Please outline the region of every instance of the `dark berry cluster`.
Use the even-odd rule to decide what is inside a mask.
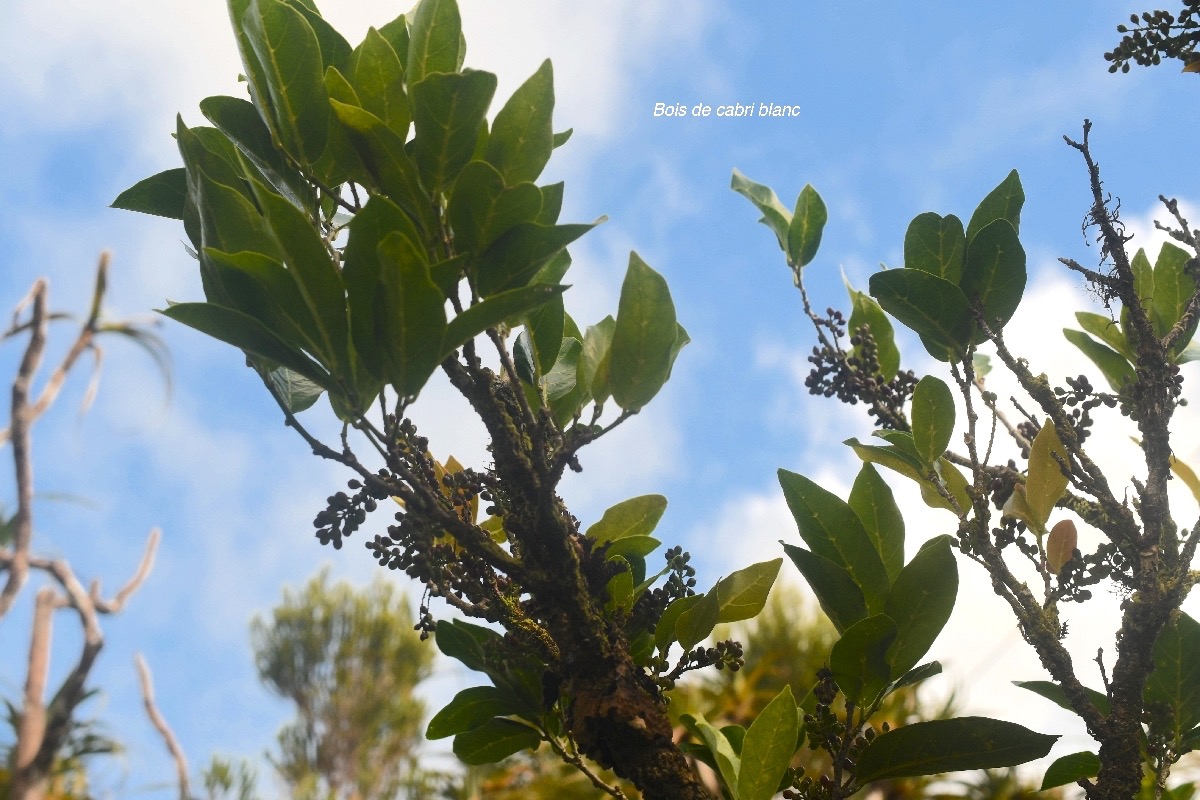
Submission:
[[[698,646],[684,654],[669,673],[663,674],[667,667],[667,662],[661,657],[651,658],[648,666],[657,674],[656,681],[663,690],[668,690],[674,687],[676,681],[686,672],[712,667],[721,670],[728,668],[732,672],[738,672],[745,664],[743,648],[740,642],[731,639],[721,641],[710,647]]]
[[[1186,0],[1177,16],[1163,9],[1130,15],[1130,22],[1134,27],[1122,24],[1117,26],[1117,31],[1125,35],[1113,50],[1104,54],[1104,59],[1110,62],[1109,72],[1129,72],[1131,62],[1144,66],[1159,65],[1163,57],[1180,59],[1189,63],[1200,58],[1194,51],[1200,38],[1200,0]]]
[[[348,482],[348,487],[355,492],[352,496],[340,491],[327,498],[327,507],[318,513],[313,520],[317,538],[323,545],[332,543],[334,549],[341,549],[342,539],[349,536],[364,523],[367,513],[375,511],[379,501],[389,497],[384,481],[372,481],[368,486],[355,479]],[[381,470],[380,477],[386,479],[387,473]]]
[[[667,580],[663,585],[644,592],[634,606],[631,616],[631,628],[653,631],[667,606],[677,599],[695,594],[696,578],[696,571],[689,563],[691,555],[678,545],[666,550],[665,557],[669,572]]]
[[[1055,387],[1054,392],[1070,410],[1069,414],[1078,439],[1082,444],[1091,433],[1090,429],[1093,424],[1091,412],[1102,405],[1111,409],[1118,405],[1119,399],[1117,395],[1106,393],[1096,393],[1085,375],[1080,375],[1076,378],[1065,378],[1069,389]]]
[[[849,355],[836,343],[844,331],[844,320],[840,312],[830,309],[826,324],[834,334],[834,343],[814,347],[808,361],[814,366],[804,382],[810,394],[836,398],[840,401],[853,406],[861,402],[869,406],[868,414],[877,418],[880,427],[886,429],[906,429],[902,409],[916,387],[917,379],[911,370],[898,372],[891,380],[884,380],[881,374],[876,343],[867,325],[858,326],[849,341],[856,350]]]
[[[1020,478],[1016,462],[1010,459],[1006,469],[997,469],[992,472],[992,480],[990,485],[991,501],[997,510],[1002,509],[1012,493]]]

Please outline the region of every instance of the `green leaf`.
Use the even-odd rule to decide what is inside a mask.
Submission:
[[[313,406],[319,399],[324,390],[320,385],[285,367],[280,367],[267,373],[265,377],[290,412],[299,413]]]
[[[463,251],[469,251],[477,255],[498,237],[518,223],[538,221],[543,201],[543,192],[534,184],[526,182],[507,187],[501,174],[490,164],[480,161],[471,161],[460,172],[451,195],[447,213],[455,238],[456,247]]]
[[[465,48],[463,44],[460,14],[455,0],[422,0],[410,14],[410,27],[406,71],[407,82],[411,86],[433,73],[452,73],[457,71],[463,60]]]
[[[1136,357],[1118,323],[1106,316],[1089,312],[1076,312],[1075,317],[1083,329],[1105,343],[1127,360],[1132,363]]]
[[[627,613],[633,605],[635,588],[631,565],[627,559],[621,556],[615,556],[609,560],[618,571],[609,581],[606,587],[608,599],[605,605],[605,611],[612,612],[618,610],[623,613]]]
[[[565,184],[561,181],[554,184],[538,187],[542,197],[542,204],[541,209],[535,221],[545,225],[552,225],[557,223],[561,212]]]
[[[952,437],[955,420],[955,409],[953,396],[945,383],[934,376],[925,376],[918,383],[913,393],[911,414],[913,440],[917,453],[925,464],[932,465],[943,455]]]
[[[882,613],[889,588],[889,579],[879,552],[854,511],[842,500],[803,476],[781,469],[778,473],[787,503],[797,524],[801,537],[813,552],[830,560],[846,570],[862,592],[869,614]]]
[[[186,169],[175,167],[142,180],[119,194],[109,207],[165,217],[183,221],[187,192]]]
[[[1181,318],[1189,301],[1196,290],[1196,283],[1186,269],[1190,257],[1187,252],[1169,242],[1164,242],[1154,267],[1154,288],[1152,308],[1152,318],[1156,335],[1163,338]],[[1196,329],[1196,324],[1194,320],[1173,351],[1178,353],[1191,339]]]
[[[261,322],[239,311],[208,303],[178,303],[160,311],[164,315],[219,340],[240,348],[249,353],[272,360],[327,388],[330,384],[330,376],[318,365],[297,350],[286,344]]]
[[[1069,482],[1059,463],[1069,464],[1066,450],[1056,433],[1053,420],[1047,419],[1031,444],[1026,485],[1026,501],[1033,516],[1035,525],[1043,529],[1055,505],[1065,492]]]
[[[885,696],[901,688],[918,684],[932,677],[942,673],[942,665],[936,660],[913,668],[889,684],[885,690]]]
[[[1153,298],[1155,290],[1154,281],[1154,270],[1143,248],[1139,248],[1131,262],[1131,269],[1134,275],[1134,283],[1135,293],[1149,316],[1153,318]],[[1127,309],[1122,311],[1127,314]]]
[[[740,759],[731,743],[721,730],[709,723],[701,713],[681,715],[681,722],[698,738],[702,740],[714,758],[720,776],[731,793],[733,800],[741,800],[738,791],[738,774],[740,770]]]
[[[496,76],[487,72],[469,70],[460,74],[435,73],[410,86],[415,136],[413,155],[424,186],[432,193],[448,191],[464,166],[472,159],[481,126],[496,88]]]
[[[678,598],[672,601],[665,609],[655,629],[655,646],[665,655],[669,649],[671,644],[677,641],[676,634],[676,626],[681,615],[694,607],[704,599],[704,595],[697,594]]]
[[[627,559],[631,556],[643,558],[652,553],[661,545],[661,541],[650,536],[639,535],[610,541],[607,553],[608,558],[619,556]]]
[[[1097,754],[1086,751],[1082,751],[1060,757],[1053,762],[1047,770],[1042,781],[1039,791],[1076,783],[1079,779],[1094,777],[1098,774],[1100,767],[1100,760]]]
[[[731,188],[751,201],[763,215],[759,221],[774,232],[781,248],[785,253],[789,253],[789,242],[792,214],[781,202],[773,190],[765,185],[759,184],[747,178],[734,168],[731,183]]]
[[[793,545],[782,543],[786,552],[803,576],[816,596],[820,606],[839,632],[843,632],[853,624],[866,617],[867,609],[862,591],[844,568],[826,558]]]
[[[404,80],[404,68],[395,50],[385,37],[372,27],[368,31],[363,41],[353,52],[349,60],[347,77],[361,102],[362,107],[377,117],[402,139],[406,139],[411,121],[411,111]]]
[[[305,213],[286,200],[255,181],[252,185],[256,199],[275,238],[283,246],[286,263],[314,320],[319,324],[318,336],[322,346],[322,357],[330,366],[346,362],[348,325],[344,286],[341,275],[319,233]]]
[[[478,261],[476,282],[479,293],[486,296],[527,285],[537,276],[540,271],[568,245],[592,228],[595,224],[544,225],[530,222],[524,222],[513,226],[500,235],[484,252]]]
[[[942,361],[961,358],[971,338],[972,323],[966,297],[959,287],[941,278],[919,270],[902,269],[879,272],[871,276],[869,286],[870,292],[887,312],[920,335],[931,355]]]
[[[796,703],[789,686],[785,685],[778,695],[766,706],[747,730],[741,746],[737,785],[737,794],[740,800],[770,800],[774,795],[795,751],[799,730],[799,717]]]
[[[926,212],[914,218],[907,229],[904,244],[904,265],[906,269],[916,269],[936,276],[958,286],[962,274],[966,240],[961,221],[954,215],[941,216],[933,212]]]
[[[868,462],[860,469],[848,499],[848,504],[859,519],[878,552],[888,574],[889,581],[893,583],[904,565],[904,542],[905,530],[903,518],[889,486]]]
[[[956,601],[958,586],[958,573],[948,534],[929,541],[900,572],[894,583],[886,604],[886,613],[897,625],[897,637],[887,656],[895,674],[904,673],[913,668],[926,653],[946,624]]]
[[[472,670],[488,672],[483,647],[485,642],[499,640],[499,635],[489,629],[458,620],[452,621],[438,620],[435,631],[435,643],[440,651],[448,657],[456,659]]]
[[[886,656],[897,634],[896,623],[887,615],[874,615],[859,621],[848,628],[833,646],[829,658],[829,665],[836,683],[848,701],[863,706],[870,706],[891,679],[891,669]]]
[[[663,495],[651,494],[625,500],[607,509],[599,520],[587,529],[585,536],[599,545],[623,538],[648,535],[655,529],[667,506],[667,500]]]
[[[552,368],[557,360],[564,338],[566,319],[565,306],[561,296],[554,301],[544,305],[526,316],[526,327],[529,332],[534,357],[537,362],[539,372],[544,374]]]
[[[448,323],[442,346],[443,358],[484,331],[501,324],[513,317],[535,309],[561,295],[567,287],[544,284],[535,284],[494,295],[466,309]]]
[[[756,563],[733,573],[718,581],[715,588],[719,601],[719,623],[727,623],[751,619],[756,616],[764,607],[783,560],[781,557],[769,561]]]
[[[537,179],[548,161],[554,146],[551,120],[554,105],[553,74],[551,62],[547,58],[536,72],[519,87],[496,115],[488,142],[486,160],[499,170],[506,184],[511,185]]]
[[[938,774],[946,772],[1012,766],[1045,756],[1059,737],[1037,733],[1015,723],[980,717],[962,717],[913,723],[876,737],[859,758],[855,773],[856,780],[863,784],[877,780]]]
[[[495,763],[522,750],[532,750],[537,748],[542,739],[541,734],[530,726],[504,718],[495,718],[478,727],[455,736],[453,744],[453,752],[466,765],[479,765]]]
[[[1017,171],[1014,168],[1004,180],[983,199],[971,217],[966,230],[966,238],[968,249],[976,234],[995,220],[1002,219],[1007,221],[1015,231],[1019,232],[1020,213],[1025,198]]]
[[[635,252],[631,252],[628,269],[622,287],[610,354],[610,379],[613,398],[622,409],[635,412],[645,406],[660,390],[669,376],[678,335],[675,308],[665,279],[646,264]]]
[[[569,337],[562,340],[559,351],[551,369],[546,374],[542,381],[543,389],[546,399],[551,403],[565,396],[574,390],[577,384],[578,364],[582,349],[582,345],[579,340]]]
[[[821,197],[811,185],[806,184],[797,198],[795,209],[788,227],[787,240],[787,251],[789,263],[798,268],[810,263],[818,251],[824,226],[828,218],[827,209]]]
[[[610,357],[611,345],[616,323],[611,315],[606,317],[595,325],[588,327],[585,333],[583,355],[583,367],[589,391],[597,403],[602,403],[610,396]]]
[[[1013,685],[1035,693],[1069,711],[1076,713],[1062,688],[1057,684],[1050,681],[1013,681]],[[1108,698],[1105,694],[1085,687],[1085,691],[1099,712],[1107,716],[1110,712],[1110,706]]]
[[[351,57],[352,49],[346,39],[323,18],[312,0],[284,0],[292,7],[301,13],[313,29],[321,51],[323,67],[332,65],[341,69]]]
[[[718,623],[720,610],[719,597],[716,591],[711,590],[703,595],[701,600],[680,614],[675,626],[675,638],[685,652],[708,637]]]
[[[1200,723],[1200,623],[1181,610],[1162,631],[1154,644],[1153,653],[1154,668],[1146,684],[1145,697],[1147,703],[1163,703],[1171,710],[1173,717],[1173,740],[1178,743],[1188,730]]]
[[[428,724],[425,734],[427,739],[434,740],[470,731],[483,725],[494,717],[517,714],[521,709],[521,702],[508,692],[494,686],[487,685],[472,687],[459,691],[449,703],[435,714]]]
[[[995,334],[1007,324],[1020,303],[1026,284],[1026,256],[1015,229],[1007,220],[998,219],[981,228],[968,244],[960,287],[969,302],[973,303],[977,300],[982,304],[984,316],[988,326]],[[982,330],[974,338],[976,344],[985,340]]]
[[[275,130],[284,149],[294,158],[304,164],[314,165],[324,153],[328,139],[330,110],[324,83],[324,66],[320,46],[313,28],[301,13],[281,0],[251,0],[243,24],[243,31],[261,68],[267,94]]]
[[[1064,337],[1082,351],[1100,370],[1114,392],[1120,392],[1123,386],[1134,381],[1136,376],[1131,364],[1119,353],[1097,342],[1083,332],[1065,328],[1063,330]]]
[[[553,147],[556,149],[566,144],[570,139],[573,133],[573,128],[569,128],[564,131],[559,132],[554,134],[553,139]]]
[[[415,397],[442,359],[442,344],[447,326],[443,295],[431,279],[423,252],[401,233],[391,233],[384,238],[378,248],[382,289],[375,301],[374,316],[376,342],[384,342],[383,359],[387,379],[402,397]]]
[[[892,380],[898,372],[900,363],[900,353],[895,344],[893,327],[879,304],[866,293],[855,290],[847,282],[847,286],[852,305],[849,329],[853,335],[862,325],[867,325],[875,344],[880,377],[886,382]],[[852,351],[853,357],[862,358],[862,346],[855,346]]]

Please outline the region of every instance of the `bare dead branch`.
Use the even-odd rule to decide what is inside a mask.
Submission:
[[[148,716],[152,724],[161,736],[175,764],[181,800],[189,800],[190,796],[187,760],[180,744],[156,705],[151,673],[144,659],[139,652],[135,658],[144,705]]]
[[[94,582],[89,593],[98,613],[113,614],[122,610],[126,601],[144,582],[152,568],[157,548],[161,539],[161,532],[158,528],[151,530],[142,558],[135,573],[111,600],[104,600],[100,595],[99,581]]]
[[[51,587],[43,587],[36,596],[33,625],[22,708],[15,746],[15,759],[10,794],[12,800],[22,800],[39,795],[38,786],[45,778],[44,771],[38,768],[39,754],[43,752],[47,730],[47,711],[45,703],[45,694],[48,677],[54,613],[58,596]]]

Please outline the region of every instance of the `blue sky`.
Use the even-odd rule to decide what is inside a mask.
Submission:
[[[797,540],[773,477],[781,465],[846,491],[858,466],[840,440],[870,431],[864,417],[806,395],[802,383],[812,337],[777,246],[747,201],[728,190],[732,168],[775,187],[787,205],[806,182],[821,192],[831,212],[822,251],[807,273],[817,306],[846,304],[840,271],[861,288],[880,262],[898,266],[907,221],[927,210],[963,215],[1013,167],[1027,191],[1021,238],[1030,256],[1031,284],[1011,335],[1052,377],[1088,371],[1057,333],[1090,300],[1053,260],[1061,255],[1094,262],[1079,230],[1089,200],[1081,159],[1061,141],[1092,118],[1094,151],[1132,229],[1150,244],[1158,193],[1195,201],[1194,135],[1200,79],[1168,67],[1110,76],[1100,54],[1116,43],[1115,25],[1143,6],[1109,0],[991,3],[845,3],[619,0],[598,4],[462,1],[470,66],[496,71],[503,99],[547,56],[556,65],[558,127],[576,130],[545,176],[568,181],[564,220],[610,219],[575,246],[567,308],[584,325],[613,312],[630,248],[668,277],[681,321],[693,336],[668,387],[643,414],[583,455],[584,474],[563,486],[573,512],[586,523],[626,496],[661,491],[672,502],[659,533],[691,549],[704,582],[778,550],[777,539]],[[347,476],[311,457],[234,351],[177,326],[163,325],[174,363],[174,393],[168,398],[149,358],[119,341],[108,345],[99,401],[85,419],[75,413],[86,379],[79,373],[36,433],[38,489],[79,495],[86,503],[40,502],[35,549],[68,557],[82,577],[116,588],[132,570],[150,527],[165,532],[157,566],[122,616],[103,620],[108,642],[92,680],[105,694],[90,707],[129,748],[125,763],[103,773],[113,796],[170,797],[171,764],[140,709],[131,654],[143,651],[155,673],[159,702],[196,766],[215,752],[256,756],[272,743],[289,710],[256,684],[246,623],[327,562],[338,575],[364,582],[374,570],[358,539],[336,554],[311,538],[311,518]],[[170,134],[176,111],[196,125],[200,98],[237,92],[238,65],[222,4],[207,0],[9,1],[0,43],[0,309],[10,309],[37,276],[48,276],[56,308],[81,309],[99,250],[114,252],[109,307],[115,315],[146,315],[166,301],[199,298],[199,285],[175,223],[105,208],[117,193],[140,178],[178,163]],[[957,688],[971,711],[1009,717],[1064,737],[1061,753],[1086,747],[1079,725],[1006,687],[1008,680],[1043,677],[975,567],[965,562],[959,609],[935,651],[949,666],[940,691]],[[413,412],[436,452],[483,464],[483,441],[445,385],[433,384]],[[0,626],[0,696],[20,696],[32,590]],[[800,106],[798,118],[655,118],[654,103],[774,103]],[[324,10],[352,41],[405,9],[396,3],[357,0]],[[1116,601],[1102,595],[1094,612],[1072,610],[1072,645],[1083,662],[1112,640],[1100,618]],[[910,489],[896,485],[910,517],[910,548],[948,528],[949,520],[923,508]],[[77,623],[63,615],[57,626],[56,670],[77,653]],[[1178,454],[1195,456],[1196,417],[1181,417]],[[0,347],[0,375],[11,375],[20,347]],[[1119,443],[1098,454],[1122,466],[1132,454]],[[907,367],[933,369],[907,339]],[[461,677],[449,671],[431,689],[444,697]],[[1195,505],[1181,499],[1178,519],[1194,517]],[[0,501],[12,505],[11,480],[3,478]]]

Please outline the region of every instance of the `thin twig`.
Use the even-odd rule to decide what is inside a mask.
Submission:
[[[187,800],[191,797],[189,787],[188,769],[186,757],[177,739],[156,705],[151,674],[143,656],[139,652],[135,658],[144,705],[148,716],[154,728],[158,731],[174,761],[176,768],[180,800]]]

